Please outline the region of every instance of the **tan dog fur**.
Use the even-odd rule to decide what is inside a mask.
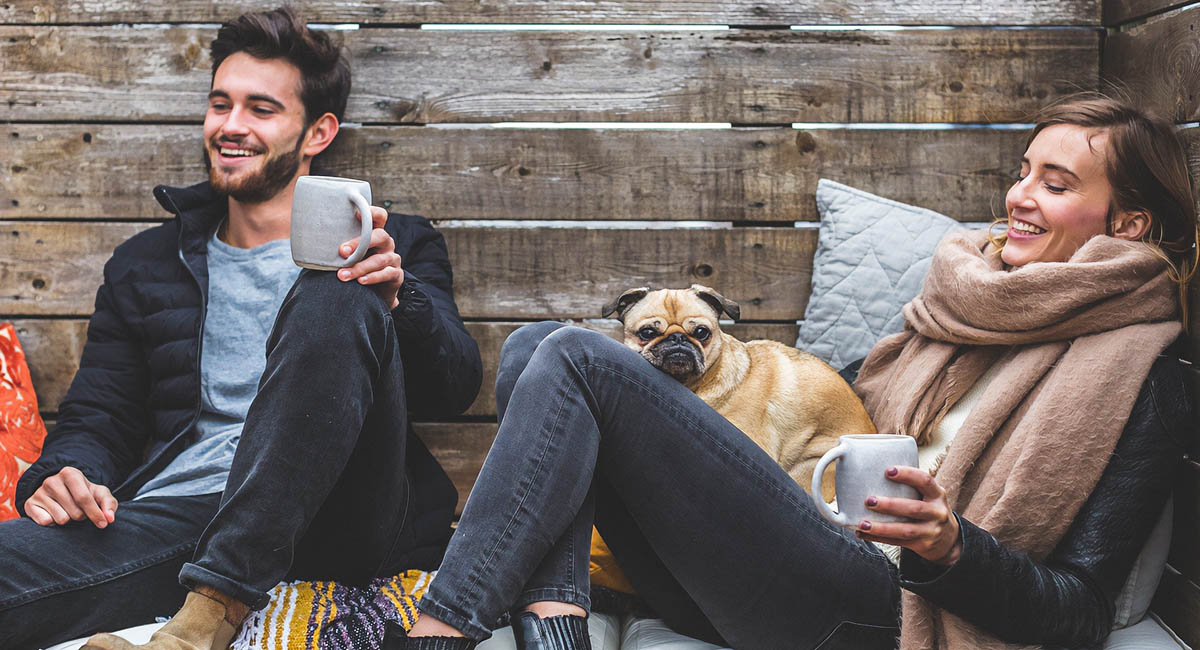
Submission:
[[[683,383],[766,451],[807,492],[817,461],[845,435],[877,432],[857,395],[832,367],[811,354],[772,340],[741,341],[721,330],[718,319],[722,311],[737,319],[738,306],[708,287],[693,284],[690,289],[628,290],[610,306],[619,313],[624,325],[624,343],[655,365]],[[683,357],[681,350],[674,359],[665,361],[657,351],[676,332],[697,349],[702,360],[692,372],[672,362]],[[833,471],[826,472],[821,488],[826,501],[833,499]],[[673,349],[680,348],[680,337],[675,337]],[[646,339],[652,328],[655,335]]]

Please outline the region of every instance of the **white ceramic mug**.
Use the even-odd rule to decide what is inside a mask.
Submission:
[[[915,440],[908,435],[881,434],[841,435],[838,445],[824,454],[817,464],[812,478],[812,493],[819,512],[830,521],[843,526],[855,527],[865,519],[875,522],[902,522],[908,519],[870,510],[864,505],[868,496],[921,499],[919,492],[913,487],[888,479],[885,474],[887,468],[894,466],[918,466],[918,455]],[[838,511],[834,512],[821,498],[822,477],[828,465],[837,460],[835,484]]]
[[[297,181],[294,192],[291,221],[291,249],[294,262],[301,267],[320,270],[333,270],[355,264],[365,256],[373,227],[370,209],[371,189],[367,181],[323,176],[302,176]],[[356,236],[360,237],[358,247],[347,259],[340,256],[339,247]],[[356,210],[363,218],[356,216]]]

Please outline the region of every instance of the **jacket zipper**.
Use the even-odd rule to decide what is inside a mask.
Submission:
[[[188,272],[201,296],[199,326],[197,330],[197,347],[195,381],[197,392],[196,402],[191,419],[181,430],[172,435],[167,444],[146,462],[142,464],[141,468],[153,467],[174,445],[179,438],[193,427],[198,420],[202,406],[202,385],[201,366],[203,339],[206,318],[207,304],[207,295],[194,271],[187,261],[184,254],[184,229],[183,214],[171,195],[165,195],[173,207],[180,226],[180,231],[177,246],[177,256],[183,266]],[[130,487],[130,481],[135,478],[140,478],[141,470],[127,478],[115,492],[121,492]],[[135,495],[130,494],[128,498],[132,499]]]

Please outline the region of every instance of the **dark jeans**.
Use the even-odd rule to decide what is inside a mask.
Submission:
[[[506,610],[547,598],[589,607],[587,569],[590,528],[594,521],[641,596],[679,631],[738,648],[891,648],[896,642],[899,592],[895,570],[878,549],[820,517],[807,494],[746,436],[687,389],[627,348],[600,333],[543,322],[517,330],[504,345],[496,393],[502,423],[439,572],[418,608],[478,639],[488,636],[488,624]]]
[[[38,647],[97,631],[150,622],[158,615],[172,615],[187,595],[183,585],[207,584],[255,607],[266,606],[268,590],[284,578],[322,578],[363,584],[379,574],[397,571],[394,546],[405,526],[410,487],[405,467],[408,420],[401,360],[390,313],[373,291],[356,283],[342,283],[331,273],[304,271],[284,301],[268,342],[266,367],[244,427],[224,494],[193,497],[168,497],[121,503],[113,525],[101,531],[86,521],[44,528],[25,518],[0,524],[0,649]]]

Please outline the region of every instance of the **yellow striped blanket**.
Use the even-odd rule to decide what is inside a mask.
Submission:
[[[267,607],[251,614],[232,645],[231,650],[350,650],[380,648],[387,622],[395,622],[407,629],[411,628],[416,616],[415,604],[423,595],[428,584],[436,572],[412,570],[389,578],[376,579],[367,587],[349,587],[336,582],[302,581],[278,584],[270,593],[271,599]]]

